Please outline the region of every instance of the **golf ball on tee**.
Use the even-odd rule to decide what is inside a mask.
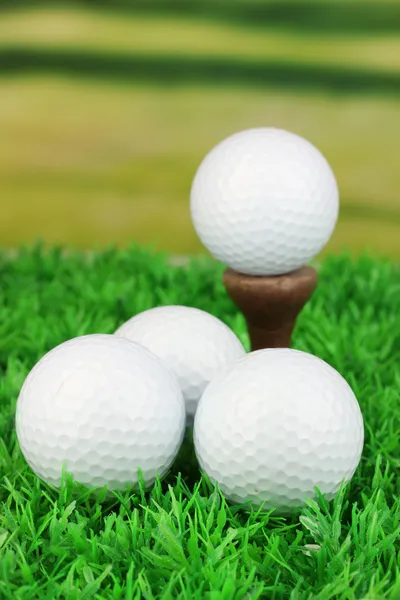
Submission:
[[[339,201],[338,189],[334,175],[326,159],[311,143],[295,134],[275,128],[257,128],[236,133],[221,142],[209,152],[200,165],[194,178],[191,191],[191,213],[194,226],[201,240],[215,258],[235,270],[244,274],[265,276],[284,274],[302,267],[318,254],[328,241],[333,231],[338,217]]]
[[[181,390],[176,379],[157,357],[139,345],[111,335],[96,334],[76,338],[59,345],[43,357],[30,372],[23,385],[17,402],[16,429],[21,450],[33,471],[43,480],[56,486],[60,485],[63,467],[80,483],[92,487],[108,486],[110,490],[132,487],[137,483],[139,468],[147,486],[154,482],[156,475],[162,476],[167,472],[181,445],[185,428],[185,408]]]
[[[266,349],[252,352],[224,370],[206,389],[199,403],[194,425],[195,450],[201,467],[232,502],[272,508],[284,514],[301,507],[306,499],[315,497],[315,486],[330,499],[336,494],[342,482],[350,480],[360,460],[364,437],[363,419],[357,400],[346,381],[336,370],[320,359],[307,353],[288,349]]]
[[[183,306],[172,305],[152,308],[133,317],[120,327],[114,334],[144,345],[161,359],[173,371],[181,386],[186,405],[187,421],[188,426],[192,424],[197,404],[203,391],[208,383],[221,369],[244,355],[245,351],[240,341],[230,328],[221,321],[212,315],[199,309]]]

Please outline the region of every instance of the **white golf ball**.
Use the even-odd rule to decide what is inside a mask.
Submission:
[[[248,503],[258,506],[264,503],[264,508],[276,508],[277,512],[285,513],[302,506],[305,500],[315,496],[315,486],[330,499],[335,495],[343,481],[349,482],[360,460],[364,437],[363,419],[357,400],[344,378],[328,364],[313,355],[289,349],[267,349],[252,352],[226,369],[209,384],[200,400],[194,423],[194,438],[196,453],[201,467],[213,482],[217,482],[227,498],[236,503]]]
[[[185,428],[185,409],[182,394],[176,379],[156,356],[141,346],[111,335],[96,334],[76,338],[59,345],[40,360],[26,378],[17,402],[16,429],[20,447],[30,467],[41,479],[56,486],[60,485],[63,468],[74,476],[74,480],[91,487],[108,486],[109,491],[133,486],[138,482],[138,468],[148,486],[153,483],[157,474],[161,477],[167,472],[181,445]]]
[[[223,368],[244,355],[245,351],[240,341],[228,326],[212,315],[199,309],[183,306],[172,305],[153,308],[138,314],[129,320],[118,329],[114,334],[144,345],[161,359],[173,371],[181,386],[186,405],[187,421],[188,426],[192,424],[198,402],[206,386],[215,375]]]
[[[287,273],[303,266],[318,254],[328,241],[333,231],[338,217],[339,199],[338,189],[334,175],[324,156],[309,142],[293,133],[273,128],[257,128],[243,131],[230,136],[211,150],[201,163],[194,178],[191,191],[191,213],[194,226],[201,240],[215,258],[238,272],[251,275],[277,275]]]

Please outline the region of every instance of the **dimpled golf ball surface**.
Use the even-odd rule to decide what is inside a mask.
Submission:
[[[232,502],[259,505],[285,513],[302,506],[306,499],[315,496],[315,485],[330,499],[336,494],[342,481],[349,481],[358,465],[362,451],[364,435],[363,420],[357,400],[344,378],[325,362],[310,354],[288,349],[267,349],[254,352],[239,360],[210,383],[200,400],[194,423],[194,437],[196,453],[201,467]]]
[[[185,306],[174,305],[152,308],[133,317],[118,329],[114,334],[144,345],[161,359],[173,371],[181,386],[186,405],[187,421],[188,425],[192,424],[198,402],[206,386],[210,381],[221,369],[244,355],[245,351],[240,341],[230,328],[217,318],[202,310]]]
[[[238,272],[251,275],[275,275],[287,273],[303,266],[319,253],[331,236],[338,218],[339,200],[338,189],[334,175],[324,156],[308,141],[290,132],[273,128],[259,128],[242,131],[229,137],[217,145],[204,159],[197,171],[191,188],[191,213],[194,226],[201,240],[215,258]]]
[[[162,476],[169,468],[180,447],[184,432],[185,415],[183,397],[177,381],[156,356],[137,344],[109,335],[96,334],[73,339],[58,346],[43,357],[29,374],[22,388],[17,402],[16,429],[21,449],[29,465],[41,479],[56,486],[60,485],[63,465],[76,481],[91,487],[106,486],[111,490],[133,486],[138,480],[138,469],[141,469],[145,483],[151,484],[157,475]]]

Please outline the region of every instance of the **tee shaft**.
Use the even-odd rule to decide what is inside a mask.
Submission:
[[[267,348],[290,347],[292,332],[298,315],[314,291],[317,284],[317,271],[308,265],[293,272],[277,276],[252,276],[239,273],[229,268],[224,272],[223,281],[229,295],[244,315],[246,320],[251,343],[252,351]]]

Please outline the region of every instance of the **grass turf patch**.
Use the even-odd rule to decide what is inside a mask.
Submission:
[[[286,520],[260,510],[246,513],[231,505],[200,476],[189,435],[170,474],[150,492],[120,495],[106,501],[83,489],[76,489],[68,479],[59,493],[39,481],[27,467],[18,447],[14,430],[15,403],[23,380],[36,361],[53,346],[78,335],[111,331],[134,314],[156,305],[181,304],[202,308],[225,321],[249,348],[244,320],[225,293],[221,278],[223,268],[207,258],[193,261],[186,267],[170,267],[166,256],[135,247],[127,251],[109,250],[93,254],[63,253],[61,249],[46,251],[39,246],[20,250],[16,258],[0,255],[0,438],[0,598],[29,600],[37,598],[56,599],[204,598],[217,599],[251,598],[343,600],[385,598],[396,600],[400,597],[399,557],[400,527],[399,485],[396,471],[399,465],[400,322],[397,315],[400,302],[400,269],[391,262],[364,256],[356,260],[344,255],[328,257],[322,264],[318,289],[298,320],[293,342],[294,347],[318,355],[340,371],[356,392],[365,419],[366,438],[362,461],[350,485],[328,506],[322,497],[306,506],[298,516]]]

